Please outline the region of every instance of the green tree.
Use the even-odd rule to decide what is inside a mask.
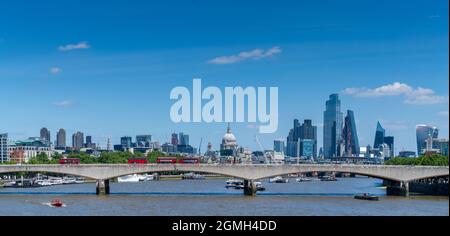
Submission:
[[[396,157],[389,160],[384,163],[387,165],[411,165],[432,166],[448,166],[449,164],[449,157],[447,156],[440,155],[436,154],[432,154],[432,155],[425,156],[421,156],[416,158],[410,158]]]
[[[29,162],[27,163],[32,164],[50,164],[50,161],[46,153],[40,152],[42,153],[38,153],[35,157],[30,158]]]

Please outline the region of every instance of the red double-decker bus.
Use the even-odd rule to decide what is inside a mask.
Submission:
[[[62,164],[80,164],[80,159],[78,158],[63,158],[59,160],[59,163]]]
[[[178,163],[183,164],[198,164],[200,163],[200,159],[198,158],[183,158],[179,160]]]
[[[176,164],[177,162],[177,158],[175,157],[158,157],[156,161],[159,164]]]
[[[148,160],[143,158],[131,158],[133,159],[128,159],[128,164],[147,164],[148,162]]]

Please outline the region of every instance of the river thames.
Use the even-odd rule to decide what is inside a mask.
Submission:
[[[56,215],[83,216],[108,216],[112,215],[139,216],[183,216],[190,215],[199,216],[203,215],[212,216],[274,216],[382,216],[449,215],[449,197],[422,196],[400,197],[386,196],[385,190],[381,185],[381,180],[363,177],[355,178],[340,178],[335,182],[314,181],[297,183],[293,178],[286,184],[273,183],[263,180],[266,191],[260,192],[254,197],[244,196],[242,190],[226,189],[224,179],[154,181],[134,183],[111,183],[111,194],[107,196],[95,196],[95,184],[91,183],[20,189],[0,188],[0,215],[52,216]],[[353,196],[362,193],[369,193],[380,196],[380,201],[371,201],[355,200]],[[47,204],[54,198],[59,198],[67,205],[62,208],[53,208]]]

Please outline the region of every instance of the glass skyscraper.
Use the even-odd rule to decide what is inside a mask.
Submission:
[[[151,142],[152,138],[152,136],[150,135],[137,135],[136,138],[136,145],[139,147],[150,147]]]
[[[122,147],[127,148],[131,148],[132,146],[132,138],[128,136],[123,136],[125,137],[121,137],[121,143]]]
[[[384,142],[385,133],[385,129],[381,126],[380,122],[377,122],[377,126],[375,134],[374,144],[373,148],[379,148],[381,144],[385,143]]]
[[[356,127],[354,115],[353,111],[349,110],[347,111],[347,115],[345,118],[344,127],[342,133],[342,139],[344,146],[345,149],[343,150],[346,156],[358,156],[359,154],[359,147],[360,149],[359,142]]]
[[[339,94],[331,94],[328,101],[326,101],[326,108],[324,112],[324,118],[323,141],[323,154],[325,158],[329,158],[338,155],[338,146],[340,142],[341,133],[342,127],[342,119],[343,115],[341,111],[341,103],[339,99]]]
[[[285,143],[284,145],[284,140],[274,140],[274,151],[277,152],[283,152],[284,154]]]
[[[312,125],[312,120],[308,119],[304,120],[303,124],[300,125],[299,121],[296,118],[294,121],[294,127],[291,129],[287,138],[287,155],[291,157],[297,157],[297,155],[302,156],[303,150],[301,143],[302,140],[307,139],[312,141],[313,143],[312,151],[311,152],[313,157],[317,157],[317,127]]]
[[[433,126],[427,125],[417,125],[416,128],[417,148],[417,155],[420,156],[423,152],[423,151],[426,147],[426,141],[430,135],[433,139],[437,139],[438,137],[438,128]]]

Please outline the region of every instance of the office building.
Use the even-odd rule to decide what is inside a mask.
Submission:
[[[277,152],[284,153],[285,145],[285,144],[284,140],[274,140],[274,151]]]
[[[381,126],[380,122],[377,122],[377,126],[375,134],[374,144],[373,148],[379,149],[380,145],[384,143],[385,133],[385,129]]]
[[[334,157],[338,155],[338,147],[340,143],[341,134],[342,128],[342,124],[343,114],[341,111],[341,103],[339,99],[339,94],[332,94],[326,102],[326,108],[324,112],[324,118],[323,141],[323,154],[325,158]]]
[[[179,134],[173,133],[172,132],[171,143],[172,145],[176,145],[175,146],[179,144],[178,135]]]
[[[5,134],[0,134],[0,163],[7,162],[10,160],[9,150],[9,146],[8,135],[7,133],[3,133]]]
[[[343,152],[345,156],[359,156],[359,147],[360,149],[359,142],[356,127],[354,115],[353,111],[349,110],[348,109],[346,118],[345,119],[344,123],[344,127],[342,131],[342,142],[344,150],[341,150],[341,154]]]
[[[84,146],[84,134],[81,132],[77,132],[72,135],[72,148],[75,150],[79,150],[83,148]]]
[[[300,125],[299,121],[296,118],[294,121],[294,127],[291,129],[287,138],[287,146],[286,148],[288,156],[293,157],[302,156],[303,151],[302,140],[311,140],[313,143],[312,157],[317,157],[317,127],[312,125],[312,121],[308,119],[304,120],[303,124]]]
[[[131,148],[132,146],[132,138],[128,136],[123,136],[125,137],[121,137],[120,140],[121,144],[123,148]]]
[[[40,138],[28,138],[30,139],[13,142],[10,147],[10,160],[19,163],[27,163],[30,159],[35,157],[41,153],[45,153],[49,159],[52,157],[53,151],[50,144],[47,141]]]
[[[185,133],[180,133],[179,136],[179,145],[189,145],[189,135],[183,134]]]
[[[392,136],[387,136],[385,137],[384,138],[384,143],[388,145],[389,147],[390,152],[388,156],[390,157],[394,157],[395,156],[394,149],[394,137]]]
[[[151,145],[152,140],[152,136],[150,135],[137,135],[136,138],[136,146],[139,147],[150,147]]]
[[[316,144],[315,140],[309,139],[301,139],[300,144],[301,153],[300,154],[301,157],[312,158],[314,157],[314,149],[316,145]]]
[[[51,141],[50,132],[47,128],[43,127],[45,128],[41,128],[40,133],[40,138],[46,142],[50,144]]]
[[[59,132],[58,130],[56,137],[57,135],[56,145],[56,149],[62,149],[62,150],[66,148],[66,131],[63,129],[59,129]]]

